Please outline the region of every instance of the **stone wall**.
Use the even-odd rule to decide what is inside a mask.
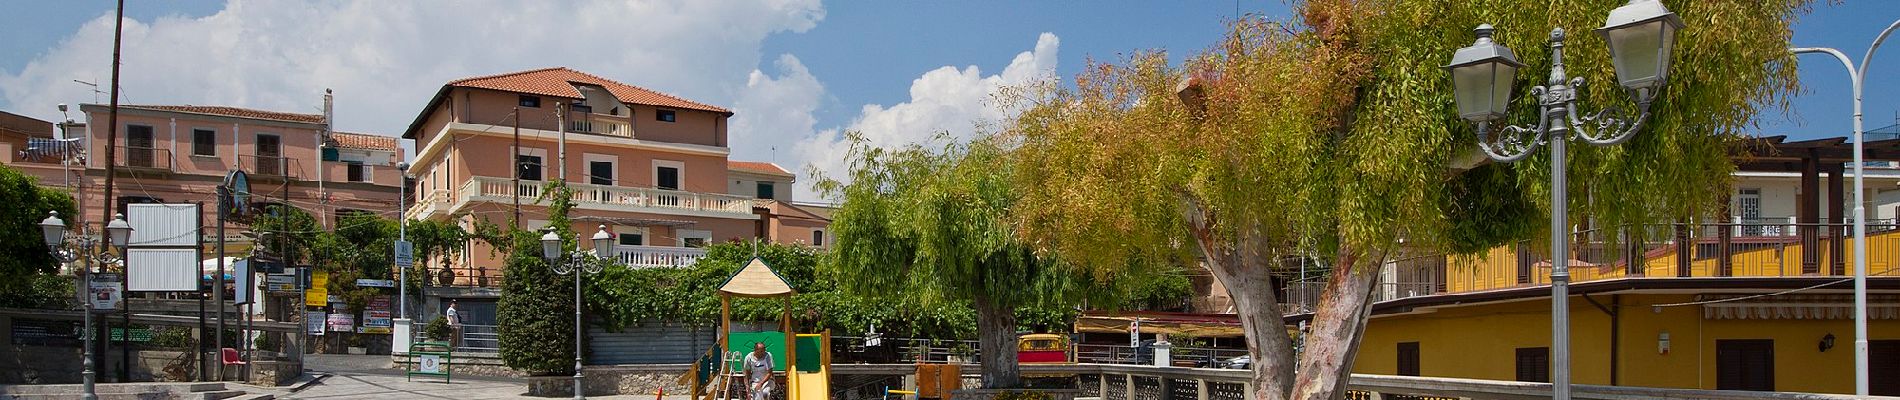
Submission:
[[[451,376],[464,375],[522,378],[528,376],[526,373],[507,367],[497,354],[470,354],[456,353],[449,364]],[[391,355],[391,368],[399,370],[407,370],[416,359],[405,355]]]
[[[57,384],[80,383],[83,369],[81,351],[75,347],[62,347],[19,345],[6,345],[0,353],[0,384]],[[131,352],[130,374],[131,382],[167,382],[188,380],[197,372],[187,353],[176,351],[150,350],[135,350]],[[121,352],[116,348],[107,352],[103,365],[95,365],[97,382],[119,382],[121,359]],[[170,373],[165,369],[169,366],[174,370]]]
[[[673,365],[646,365],[590,366],[584,370],[583,384],[586,396],[635,395],[642,396],[653,395],[663,388],[667,394],[689,394],[687,386],[678,383],[681,376],[691,368],[688,364]],[[555,397],[572,397],[572,376],[543,376],[530,378],[528,394],[532,396]]]

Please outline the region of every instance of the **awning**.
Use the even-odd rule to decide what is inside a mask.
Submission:
[[[1853,319],[1853,296],[1842,294],[1790,294],[1773,296],[1751,297],[1747,295],[1696,295],[1696,302],[1718,301],[1702,305],[1705,319]],[[1900,295],[1868,295],[1868,318],[1873,319],[1900,319]]]
[[[1159,334],[1166,334],[1173,336],[1209,338],[1226,337],[1241,337],[1245,336],[1237,316],[1233,314],[1143,313],[1109,313],[1087,312],[1077,318],[1074,327],[1076,333],[1127,333],[1134,322],[1139,319],[1139,329],[1140,333]]]

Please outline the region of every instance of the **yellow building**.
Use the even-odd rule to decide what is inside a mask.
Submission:
[[[1770,137],[1759,154],[1743,162],[1732,196],[1749,200],[1729,208],[1750,217],[1722,215],[1701,223],[1646,227],[1657,240],[1621,244],[1606,238],[1621,236],[1614,230],[1582,230],[1573,242],[1571,298],[1572,381],[1578,384],[1831,393],[1853,393],[1854,338],[1851,282],[1853,246],[1851,224],[1844,218],[1842,164],[1850,155],[1841,139],[1789,142]],[[1387,264],[1353,368],[1358,373],[1548,382],[1551,327],[1548,243],[1532,240],[1469,256],[1437,255],[1396,260]],[[1900,228],[1890,214],[1895,183],[1891,163],[1870,169],[1868,238],[1870,370],[1873,394],[1900,395]],[[1793,193],[1762,193],[1747,179],[1789,172]],[[1872,160],[1893,159],[1900,140],[1868,142]],[[1761,218],[1758,209],[1778,207],[1798,214],[1787,218]],[[1312,287],[1288,284],[1289,299]],[[1820,190],[1820,172],[1829,172],[1829,190]],[[1793,200],[1796,204],[1760,204],[1765,199]]]

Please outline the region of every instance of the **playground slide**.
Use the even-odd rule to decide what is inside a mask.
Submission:
[[[788,397],[792,399],[826,399],[830,398],[830,392],[828,379],[829,377],[828,366],[817,372],[801,372],[797,373],[798,384],[795,393],[789,393],[797,397]]]

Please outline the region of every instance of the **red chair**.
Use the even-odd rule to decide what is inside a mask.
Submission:
[[[221,348],[221,364],[226,365],[245,365],[249,363],[241,359],[237,350],[232,348]]]

